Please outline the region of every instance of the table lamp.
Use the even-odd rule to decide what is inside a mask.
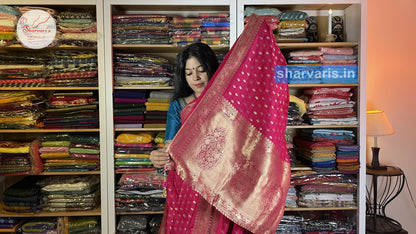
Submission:
[[[383,110],[371,110],[366,112],[366,132],[367,136],[374,136],[374,147],[372,147],[372,160],[371,164],[367,164],[367,168],[374,170],[387,170],[386,166],[380,165],[379,160],[379,153],[380,149],[377,144],[377,137],[380,136],[390,135],[394,133],[394,131],[391,126]]]

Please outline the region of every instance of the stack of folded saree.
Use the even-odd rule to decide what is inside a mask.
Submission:
[[[302,234],[303,226],[304,226],[304,222],[303,218],[299,213],[285,212],[279,225],[277,228],[276,233],[283,233],[298,234]]]
[[[293,95],[290,95],[289,101],[288,114],[287,125],[294,126],[298,125],[302,125],[304,121],[302,117],[306,112],[306,103],[301,99]]]
[[[351,47],[343,47],[339,48],[327,47],[321,47],[320,49],[323,54],[323,58],[321,62],[324,70],[329,71],[330,76],[322,78],[322,83],[358,83],[358,70],[357,59],[358,57],[355,49]]]
[[[150,157],[150,152],[155,148],[154,139],[154,133],[148,132],[125,132],[118,135],[115,140],[115,166],[116,172],[135,172],[154,171]]]
[[[23,219],[19,217],[0,217],[0,232],[5,233],[6,233],[12,229],[15,230],[18,228],[23,221]]]
[[[16,30],[16,26],[18,18],[20,15],[18,11],[15,7],[11,6],[4,5],[0,5],[0,47],[2,47],[10,45],[14,43],[15,42]]]
[[[173,16],[171,22],[172,44],[178,46],[185,46],[197,42],[201,42],[201,30],[202,18],[195,17],[191,17]]]
[[[170,44],[169,23],[167,15],[157,14],[149,15],[147,14],[128,14],[124,15],[113,15],[112,19],[112,23],[113,43],[116,44]]]
[[[41,93],[28,91],[0,91],[0,128],[7,129],[25,129],[38,127],[42,127],[42,118],[44,114],[45,105],[44,104],[44,98]]]
[[[41,137],[41,146],[39,150],[40,156],[43,160],[44,164],[44,170],[48,172],[78,171],[86,171],[97,170],[99,167],[99,159],[100,155],[99,140],[98,134],[73,134],[71,135],[63,133],[62,134],[58,133],[57,134],[51,133],[52,134],[47,134]]]
[[[323,73],[321,65],[322,56],[323,52],[319,50],[309,49],[303,50],[297,50],[291,51],[287,54],[286,58],[288,66],[287,67],[287,77],[289,83],[322,83],[322,75]]]
[[[57,218],[51,218],[47,217],[49,218],[31,218],[23,223],[20,229],[22,234],[36,234],[40,233],[51,234],[58,234],[58,223]]]
[[[146,91],[134,91],[116,90],[113,92],[114,102],[114,124],[116,128],[142,128],[144,121],[145,117],[144,117],[146,97]]]
[[[41,194],[40,187],[36,185],[40,178],[33,176],[29,176],[22,179],[5,190],[3,193],[2,207],[4,211],[8,212],[19,213],[34,213],[39,210],[40,200]]]
[[[308,40],[306,36],[306,18],[308,17],[307,13],[300,11],[293,10],[291,11],[286,11],[279,15],[279,20],[276,38],[277,42],[307,42]]]
[[[307,99],[308,111],[307,115],[309,123],[313,125],[354,125],[358,123],[357,117],[356,113],[354,109],[355,103],[351,98],[353,94],[350,87],[317,87],[313,88],[308,88],[303,91],[305,99]]]
[[[298,198],[297,195],[297,191],[295,187],[294,186],[290,186],[288,193],[286,197],[285,203],[285,207],[289,207],[291,208],[298,207],[297,202]]]
[[[99,175],[91,175],[83,176],[80,175],[76,176],[53,176],[44,178],[36,184],[41,187],[41,210],[43,211],[58,212],[91,210],[96,208],[100,203],[100,180]]]
[[[120,234],[143,233],[158,233],[160,228],[160,224],[162,219],[162,215],[122,215],[119,220],[117,224],[117,233]]]
[[[155,127],[162,128],[166,127],[167,113],[173,94],[169,91],[153,91],[149,93],[149,97],[146,102],[145,122],[144,127],[149,128]]]
[[[319,50],[297,50],[289,52],[287,59],[287,63],[290,64],[308,64],[308,65],[312,64],[316,65],[317,64],[321,64],[323,52]]]
[[[50,86],[59,87],[63,86],[68,87],[98,87],[98,73],[97,64],[98,64],[96,52],[90,51],[78,51],[60,50],[54,52],[51,59],[51,63],[49,69],[50,76],[47,81],[47,85]]]
[[[287,54],[286,58],[288,65],[287,69],[288,73],[288,83],[322,83],[322,76],[323,72],[321,67],[322,53],[320,50],[306,49],[308,50],[297,50],[291,51]]]
[[[337,167],[338,171],[342,172],[346,174],[354,174],[358,173],[360,167],[359,156],[359,147],[358,145],[350,144],[336,144],[337,149],[336,156],[337,154],[336,159]]]
[[[164,208],[164,204],[166,199],[163,196],[163,188],[162,184],[164,180],[163,176],[156,172],[151,173],[129,174],[123,174],[117,184],[116,195],[116,211],[125,212],[158,211],[162,211]]]
[[[93,92],[56,92],[49,97],[48,104],[48,109],[45,111],[44,126],[47,129],[81,128],[98,128],[99,124],[98,103]]]
[[[47,75],[47,69],[48,59],[44,56],[40,54],[32,53],[31,54],[14,52],[14,53],[5,54],[1,54],[0,57],[1,62],[0,67],[0,87],[40,87],[45,86]]]
[[[57,16],[57,27],[60,33],[59,38],[59,44],[64,45],[76,46],[87,47],[91,47],[96,46],[97,43],[96,20],[94,12],[90,11],[61,11]]]
[[[338,48],[322,47],[318,49],[298,50],[288,52],[287,58],[288,68],[287,66],[288,80],[289,83],[358,83],[358,76],[357,55],[353,48],[349,47]]]
[[[244,24],[245,26],[248,22],[252,14],[254,14],[262,17],[264,20],[273,31],[275,31],[278,27],[279,20],[279,16],[282,12],[279,10],[275,8],[259,7],[260,8],[252,7],[246,7],[244,11]]]
[[[338,129],[322,129],[316,128],[318,129],[302,129],[302,130],[298,135],[305,139],[310,140],[316,142],[330,142],[336,144],[334,145],[341,144],[353,144],[355,141],[355,136],[354,132],[350,130]]]
[[[294,139],[297,160],[298,159],[305,162],[309,165],[316,171],[331,171],[335,169],[336,165],[335,159],[336,155],[335,153],[336,151],[335,145],[331,142],[319,141],[314,141],[310,140],[297,136]]]
[[[88,216],[86,217],[73,217],[69,219],[68,226],[68,232],[69,234],[82,233],[97,234],[101,233],[101,228],[100,221],[99,217],[92,217]]]
[[[337,159],[337,149],[340,149],[335,146],[340,145],[345,145],[345,148],[348,148],[347,145],[352,145],[355,141],[355,135],[352,130],[332,129],[302,129],[297,136],[295,141],[297,149],[298,156],[309,163],[312,163],[313,168],[320,171],[326,170],[326,171],[335,169],[336,163],[335,159]],[[319,150],[313,149],[309,151],[305,151],[305,142],[312,146],[313,145],[317,146],[319,144],[323,146],[324,144],[331,145],[331,152],[322,150],[319,154]],[[319,166],[317,165],[322,164]]]
[[[229,45],[230,24],[229,19],[229,15],[226,13],[200,13],[198,17],[202,19],[201,26],[201,42],[210,45],[222,45],[224,46]]]
[[[331,233],[344,234],[357,234],[357,226],[356,222],[357,218],[353,215],[348,215],[348,213],[341,211],[314,211],[310,212],[304,212],[302,216],[303,216],[304,226],[301,234]]]
[[[55,161],[61,159],[65,159],[69,158],[70,152],[69,154],[70,138],[69,134],[61,134],[57,133],[57,134],[50,133],[45,135],[41,137],[41,141],[40,145],[39,152],[44,164],[44,171],[48,171],[52,168],[57,166]]]
[[[125,215],[121,216],[119,221],[117,225],[117,233],[121,234],[136,233],[146,233],[147,228],[148,220],[149,219],[147,215]]]
[[[4,141],[0,141],[0,175],[9,175],[28,174],[31,169],[31,158],[30,151],[31,143],[29,142]]]
[[[122,53],[120,52],[115,54],[114,59],[114,86],[117,87],[146,86],[167,86],[171,85],[172,75],[172,67],[167,58],[159,56],[153,55],[133,53]]]
[[[353,184],[349,184],[332,182],[326,182],[321,184],[313,184],[302,186],[302,187],[299,193],[299,200],[298,204],[302,207],[351,207],[356,205],[355,198],[356,197],[354,193],[357,187]]]
[[[100,142],[99,135],[94,133],[87,133],[83,134],[79,133],[77,134],[71,134],[71,144],[69,148],[70,156],[68,160],[64,162],[64,166],[67,166],[67,168],[61,168],[57,170],[64,171],[86,171],[99,170],[100,162]]]
[[[309,173],[300,173],[291,177],[291,184],[297,188],[298,194],[298,207],[351,207],[356,205],[357,178],[353,176],[337,172],[326,173],[322,173],[310,171]]]
[[[329,65],[357,65],[357,59],[358,57],[354,48],[350,47],[342,47],[338,48],[328,47],[321,47],[320,50],[321,51],[323,55],[322,60],[322,64]]]

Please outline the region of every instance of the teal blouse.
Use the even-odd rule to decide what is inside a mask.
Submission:
[[[182,123],[180,117],[181,112],[186,105],[184,98],[180,98],[174,100],[170,103],[167,115],[166,129],[165,136],[165,142],[169,143],[174,137],[179,130],[180,128]]]

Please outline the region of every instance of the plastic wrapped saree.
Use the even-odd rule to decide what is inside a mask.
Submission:
[[[253,15],[242,34],[232,48],[200,97],[187,105],[181,112],[182,125],[169,147],[168,151],[175,163],[175,170],[170,171],[168,178],[165,233],[244,233],[249,231],[255,233],[274,233],[283,215],[286,196],[289,188],[290,178],[290,165],[284,137],[287,119],[289,99],[287,82],[274,82],[275,65],[285,65],[285,60],[278,47],[270,29],[261,16]]]

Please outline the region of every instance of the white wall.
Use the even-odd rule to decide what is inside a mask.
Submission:
[[[367,109],[379,109],[384,110],[391,124],[395,131],[394,135],[379,138],[380,154],[380,162],[387,165],[398,166],[404,171],[414,198],[416,199],[416,150],[412,148],[416,143],[416,58],[416,30],[415,21],[416,1],[412,0],[368,0],[368,11],[367,72]],[[416,209],[411,200],[407,187],[405,187],[401,194],[387,206],[387,215],[401,223],[403,227],[411,234],[416,233]],[[374,144],[369,140],[369,145]],[[366,159],[370,160],[371,154]]]

